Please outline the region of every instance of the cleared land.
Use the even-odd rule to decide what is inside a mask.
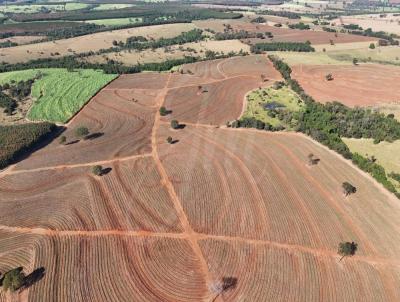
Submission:
[[[184,77],[190,81],[186,87],[177,87],[169,91],[165,99],[164,106],[173,112],[173,115],[163,118],[167,120],[175,118],[182,122],[216,124],[224,124],[228,121],[236,119],[241,115],[243,108],[243,101],[245,96],[250,90],[272,84],[274,80],[279,80],[280,76],[273,67],[271,63],[263,56],[248,56],[244,57],[235,57],[228,59],[219,61],[216,65],[216,74],[214,75],[218,80],[204,83],[201,77],[202,72],[196,72],[192,75]],[[172,85],[177,85],[174,81],[183,85],[180,73],[174,75],[171,80]],[[264,82],[261,78],[261,74],[271,81]],[[207,64],[198,64],[197,66],[207,68]]]
[[[150,49],[142,51],[124,51],[91,56],[84,59],[89,62],[104,63],[110,60],[118,61],[126,65],[134,65],[140,63],[163,62],[169,59],[175,59],[182,58],[185,56],[194,56],[205,57],[206,51],[212,51],[226,54],[232,51],[237,52],[243,51],[244,52],[250,52],[250,47],[247,45],[237,40],[219,41],[208,40],[206,41],[202,41],[195,43],[187,43],[164,48]]]
[[[347,43],[371,41],[376,41],[377,39],[369,37],[345,34],[339,34],[335,38],[335,34],[323,31],[303,30],[297,30],[285,28],[279,28],[267,25],[250,23],[239,20],[231,20],[229,23],[234,30],[245,30],[251,32],[259,32],[263,33],[267,32],[271,32],[274,37],[271,41],[280,42],[303,42],[310,41],[311,43],[316,45],[321,44],[329,44],[331,39],[335,43]],[[206,21],[195,21],[196,26],[205,29],[209,28],[221,33],[225,28],[223,24],[227,22],[223,20],[208,20]],[[246,41],[250,41],[250,43],[266,42],[268,40],[256,39],[243,39]]]
[[[396,34],[400,34],[400,16],[395,16],[389,13],[385,17],[381,17],[382,14],[361,15],[355,16],[342,16],[340,19],[332,20],[338,24],[356,24],[360,26],[364,29],[370,28],[374,31],[382,31]]]
[[[41,281],[11,297],[0,291],[1,300],[56,301],[60,300],[89,301],[211,301],[216,295],[215,290],[223,277],[235,278],[237,284],[215,301],[351,301],[359,299],[370,302],[400,300],[400,262],[400,229],[396,223],[400,217],[400,206],[397,200],[359,170],[332,152],[302,135],[291,133],[271,133],[253,130],[220,128],[200,124],[195,126],[188,123],[184,129],[172,130],[168,122],[161,120],[158,111],[169,93],[193,85],[225,84],[229,79],[258,77],[269,70],[258,55],[182,66],[183,73],[161,74],[151,73],[123,76],[106,87],[67,125],[66,134],[70,142],[75,126],[85,124],[93,131],[102,134],[68,146],[54,142],[0,174],[0,271],[20,266],[28,273],[42,267],[46,272]],[[358,254],[339,262],[337,244],[345,240],[359,243]],[[342,181],[349,181],[357,187],[357,193],[345,198],[340,190]],[[225,116],[219,111],[210,111],[205,122],[229,119],[233,111],[226,110]],[[89,170],[95,163],[110,169],[102,176],[94,176]],[[307,166],[307,156],[310,152],[322,159],[317,166]],[[170,144],[165,141],[171,135],[176,143]],[[243,105],[243,98],[235,101]],[[171,117],[179,113],[173,109]]]
[[[36,69],[34,70],[28,70],[9,72],[0,74],[0,84],[9,83],[13,80],[17,82],[23,80],[25,81],[39,76],[40,78],[36,80],[32,86],[32,90],[31,94],[34,100],[27,116],[29,120],[36,120],[58,122],[66,122],[96,93],[109,82],[117,76],[115,75],[104,74],[103,71],[89,70],[79,70],[72,72],[65,69]]]
[[[183,32],[187,32],[194,28],[194,25],[190,23],[181,23],[179,24],[172,24],[151,26],[102,32],[68,39],[59,40],[51,42],[46,42],[29,45],[25,45],[0,49],[0,61],[10,62],[8,63],[25,62],[34,59],[52,57],[52,53],[58,52],[61,56],[71,54],[75,52],[77,53],[93,51],[97,51],[104,48],[109,48],[113,46],[112,42],[115,40],[125,42],[128,37],[135,36],[144,36],[149,39],[152,38],[157,39],[162,37],[167,38],[175,37]]]
[[[292,66],[292,76],[299,82],[306,92],[321,102],[338,101],[349,106],[367,106],[394,102],[399,100],[399,94],[400,68],[393,66],[373,64],[362,64],[358,66],[332,65],[300,65]],[[331,73],[334,79],[331,81],[327,81],[325,76]]]

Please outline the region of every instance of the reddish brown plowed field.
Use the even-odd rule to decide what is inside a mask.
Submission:
[[[222,242],[218,240],[205,240],[200,243],[213,274],[219,279],[226,276],[237,277],[237,287],[223,294],[223,301],[289,301],[293,302],[308,301],[363,301],[367,302],[386,301],[396,301],[400,299],[400,291],[397,283],[387,282],[396,275],[391,269],[391,265],[375,265],[371,263],[356,260],[350,261],[344,260],[340,262],[328,255],[308,253],[304,253],[289,249],[272,247],[267,245],[230,242]]]
[[[393,102],[399,100],[400,88],[398,84],[400,81],[400,67],[376,64],[362,64],[358,66],[334,65],[318,65],[314,66],[304,65],[292,66],[293,71],[292,76],[299,82],[306,92],[319,101],[324,103],[330,101],[338,101],[349,106],[366,106]],[[329,73],[333,75],[334,80],[328,81],[324,78]]]
[[[7,176],[0,179],[1,209],[0,219],[3,224],[10,226],[53,229],[58,230],[128,230],[162,232],[175,232],[181,230],[175,211],[167,193],[160,185],[160,177],[151,158],[143,158],[105,164],[104,167],[112,169],[109,173],[101,177],[94,177],[90,171],[90,167],[60,169],[16,174]]]
[[[375,186],[367,185],[371,181],[359,176],[359,172],[349,165],[302,136],[294,134],[274,134],[252,131],[229,130],[188,126],[180,132],[170,131],[166,125],[160,129],[159,137],[172,136],[180,141],[172,146],[167,144],[160,146],[160,156],[194,229],[201,233],[235,236],[299,245],[334,251],[340,241],[348,239],[363,243],[359,250],[360,254],[372,256],[381,255],[392,257],[400,254],[400,248],[395,242],[400,242],[400,229],[392,218],[400,216],[400,205],[393,199],[387,200]],[[341,191],[341,183],[347,180],[361,189],[360,193],[348,198],[343,197]],[[321,165],[310,169],[307,163],[307,155],[311,152],[321,158]],[[384,247],[390,236],[394,242],[389,242],[390,248]],[[200,208],[210,209],[205,213],[197,211]],[[198,183],[202,186],[190,186],[194,182]],[[390,217],[388,222],[384,222],[383,217]],[[383,229],[385,234],[379,235]],[[293,148],[299,145],[303,148]]]
[[[173,74],[168,87],[177,87],[173,89],[170,89],[165,99],[164,106],[173,112],[162,120],[177,119],[182,122],[212,124],[225,124],[228,120],[232,120],[239,117],[243,108],[243,101],[246,93],[261,86],[270,85],[276,80],[281,80],[280,74],[273,67],[270,61],[263,56],[258,55],[256,56],[236,57],[215,61],[214,72],[218,74],[210,79],[205,78],[205,75],[209,74],[211,69],[208,62],[186,65],[184,69],[193,71],[193,75],[187,75]],[[268,81],[263,82],[260,75],[264,75]]]
[[[109,90],[108,87],[99,93],[72,121],[63,135],[67,136],[67,141],[72,142],[76,141],[75,133],[75,129],[80,126],[84,126],[88,127],[91,133],[99,136],[92,139],[83,140],[69,145],[60,145],[57,140],[45,148],[33,154],[28,161],[23,161],[17,165],[17,169],[29,169],[42,167],[85,163],[101,161],[151,152],[151,132],[157,108],[154,108],[155,97],[147,95],[139,102],[135,102],[131,100],[127,100],[119,96],[115,90]],[[142,98],[135,93],[132,97],[140,99]]]
[[[353,301],[368,302],[383,301],[398,302],[400,298],[400,247],[400,203],[370,178],[332,152],[302,135],[291,133],[275,133],[246,129],[230,129],[201,124],[194,126],[190,123],[223,123],[241,112],[245,90],[260,85],[260,73],[264,70],[255,64],[260,56],[216,61],[214,68],[210,62],[196,64],[196,74],[153,74],[125,76],[107,87],[96,97],[68,124],[66,133],[70,142],[75,127],[84,123],[93,132],[102,133],[98,138],[65,146],[54,142],[7,170],[0,172],[0,273],[21,265],[27,274],[42,266],[46,273],[42,279],[20,293],[6,294],[0,289],[0,301],[93,301],[214,301],[216,285],[225,277],[235,277],[238,283],[215,301]],[[336,245],[343,240],[358,242],[359,248],[356,255],[339,262]],[[344,199],[341,190],[342,181],[349,181],[357,187],[357,193]],[[170,130],[169,118],[176,118],[187,123],[184,129]],[[110,170],[102,176],[94,176],[90,169],[97,163]],[[173,112],[164,121],[160,120],[159,109],[165,103]],[[307,166],[307,156],[310,152],[322,159],[317,166]],[[199,84],[209,91],[204,99],[193,92]],[[165,142],[168,135],[177,141],[173,144]],[[273,74],[266,63],[265,74]],[[206,78],[211,70],[215,77]]]
[[[368,41],[375,41],[378,39],[369,37],[339,33],[337,37],[332,33],[323,31],[303,30],[297,30],[285,28],[279,28],[272,26],[258,24],[246,23],[233,23],[232,25],[233,29],[238,30],[245,30],[251,32],[270,32],[274,35],[273,41],[278,42],[304,42],[309,41],[313,44],[329,44],[331,39],[336,43],[346,43]],[[257,39],[250,39],[251,41],[256,42],[265,42],[265,40]]]
[[[134,76],[130,75],[121,75],[116,82],[115,80],[107,86],[107,88],[114,89],[161,89],[164,87],[168,78],[168,74],[163,73],[142,73],[140,74],[135,74]]]
[[[213,124],[225,124],[227,121],[236,119],[240,116],[242,109],[244,96],[249,91],[265,85],[260,78],[238,77],[237,78],[229,79],[209,84],[202,84],[202,90],[207,90],[207,92],[201,92],[197,85],[189,86],[182,88],[178,88],[170,90],[165,100],[164,106],[170,110],[172,110],[172,114],[165,117],[164,120],[176,119],[183,122]]]
[[[185,240],[140,237],[118,236],[91,237],[79,236],[23,236],[4,232],[0,236],[1,250],[6,256],[2,258],[0,267],[3,271],[13,265],[25,264],[28,259],[34,262],[34,268],[44,267],[46,271],[45,277],[29,290],[29,301],[45,302],[62,301],[159,301],[202,301],[206,292],[206,286],[199,273],[199,261],[193,255],[190,247]],[[25,245],[8,244],[11,241],[20,242],[22,239]],[[8,266],[2,260],[8,258],[12,259]],[[27,268],[28,274],[33,269]]]

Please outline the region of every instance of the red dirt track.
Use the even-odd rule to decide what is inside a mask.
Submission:
[[[27,274],[40,267],[46,271],[44,278],[20,293],[0,293],[0,301],[91,301],[95,302],[110,301],[296,301],[360,301],[365,302],[400,301],[400,203],[373,180],[331,151],[302,135],[295,133],[273,133],[248,129],[217,128],[208,124],[222,124],[240,114],[246,90],[273,83],[273,79],[280,79],[264,56],[252,56],[184,65],[183,70],[191,70],[192,74],[138,74],[122,76],[106,87],[67,125],[66,136],[72,141],[75,126],[87,125],[92,132],[104,133],[98,137],[64,146],[55,141],[22,161],[0,173],[0,273],[22,265]],[[337,247],[340,241],[356,241],[359,245],[358,253],[339,262]],[[215,286],[225,277],[236,277],[237,285],[216,298]],[[357,193],[345,198],[340,191],[342,181],[348,181],[357,187]],[[104,176],[94,176],[90,170],[97,163],[110,170]],[[183,129],[173,131],[168,123],[172,117],[187,124]],[[322,159],[317,166],[307,166],[307,156],[310,152]],[[198,97],[194,91],[200,85],[208,89],[207,96]],[[161,118],[158,112],[163,105],[172,110],[172,114]],[[271,80],[261,84],[260,74],[264,74]],[[172,144],[165,142],[168,135],[178,142]]]
[[[400,68],[396,66],[390,66],[378,64],[361,64],[357,66],[337,65],[297,65],[292,67],[292,77],[299,81],[304,90],[318,101],[325,103],[329,101],[338,101],[349,106],[361,106],[378,105],[384,103],[391,103],[399,100],[400,88],[399,84],[400,80]],[[324,78],[329,73],[333,75],[334,80],[328,81]]]

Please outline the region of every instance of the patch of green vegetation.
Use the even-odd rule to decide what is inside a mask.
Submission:
[[[92,23],[97,25],[112,26],[120,26],[130,24],[134,24],[142,22],[142,18],[116,18],[114,19],[106,19],[92,20],[88,21],[88,23]]]
[[[32,86],[32,96],[36,99],[31,108],[28,114],[28,118],[32,120],[59,122],[63,123],[67,121],[96,93],[109,82],[115,78],[116,74],[106,74],[102,71],[88,69],[69,71],[66,69],[35,69],[17,71],[0,74],[0,84],[11,82],[13,80],[17,82],[21,80],[26,80],[34,78],[38,78]]]
[[[54,11],[72,10],[76,10],[83,9],[88,7],[88,4],[72,2],[70,3],[66,3],[64,8],[64,4],[47,4],[39,5],[41,4],[21,5],[14,5],[0,6],[0,8],[1,12],[6,13],[22,13],[26,14],[33,13]]]
[[[93,10],[104,10],[121,9],[126,8],[134,6],[133,4],[124,4],[114,3],[116,4],[110,3],[106,3],[108,4],[100,4],[92,9]]]
[[[385,46],[383,47],[377,47],[374,49],[365,48],[365,49],[342,50],[338,51],[331,51],[326,54],[333,60],[345,62],[344,61],[350,62],[355,58],[360,62],[367,62],[383,64],[400,65],[400,54],[398,46]]]
[[[56,126],[53,124],[45,122],[46,123],[33,123],[20,125],[6,126],[0,126],[0,169],[4,168],[8,165],[14,162],[17,158],[25,153],[30,151],[33,146],[37,143],[42,140],[56,130]]]
[[[294,125],[292,125],[290,120],[287,124],[284,119],[278,119],[278,114],[284,114],[288,111],[293,112],[301,111],[304,106],[303,102],[299,98],[288,86],[283,86],[277,90],[276,87],[270,87],[262,89],[258,89],[250,93],[247,97],[247,105],[245,113],[243,114],[243,118],[254,118],[263,122],[270,124],[275,127],[282,126],[288,129],[293,129]]]

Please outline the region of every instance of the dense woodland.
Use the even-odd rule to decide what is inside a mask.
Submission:
[[[303,42],[269,42],[265,43],[257,43],[251,46],[251,52],[254,53],[258,54],[263,52],[264,51],[286,51],[307,52],[314,52],[315,50],[311,45],[309,42],[301,43]]]
[[[14,162],[21,156],[35,148],[38,144],[42,142],[51,134],[56,132],[57,128],[54,124],[49,123],[32,123],[20,125],[6,126],[0,126],[0,145],[2,146],[0,149],[0,169],[4,168],[8,165]]]

